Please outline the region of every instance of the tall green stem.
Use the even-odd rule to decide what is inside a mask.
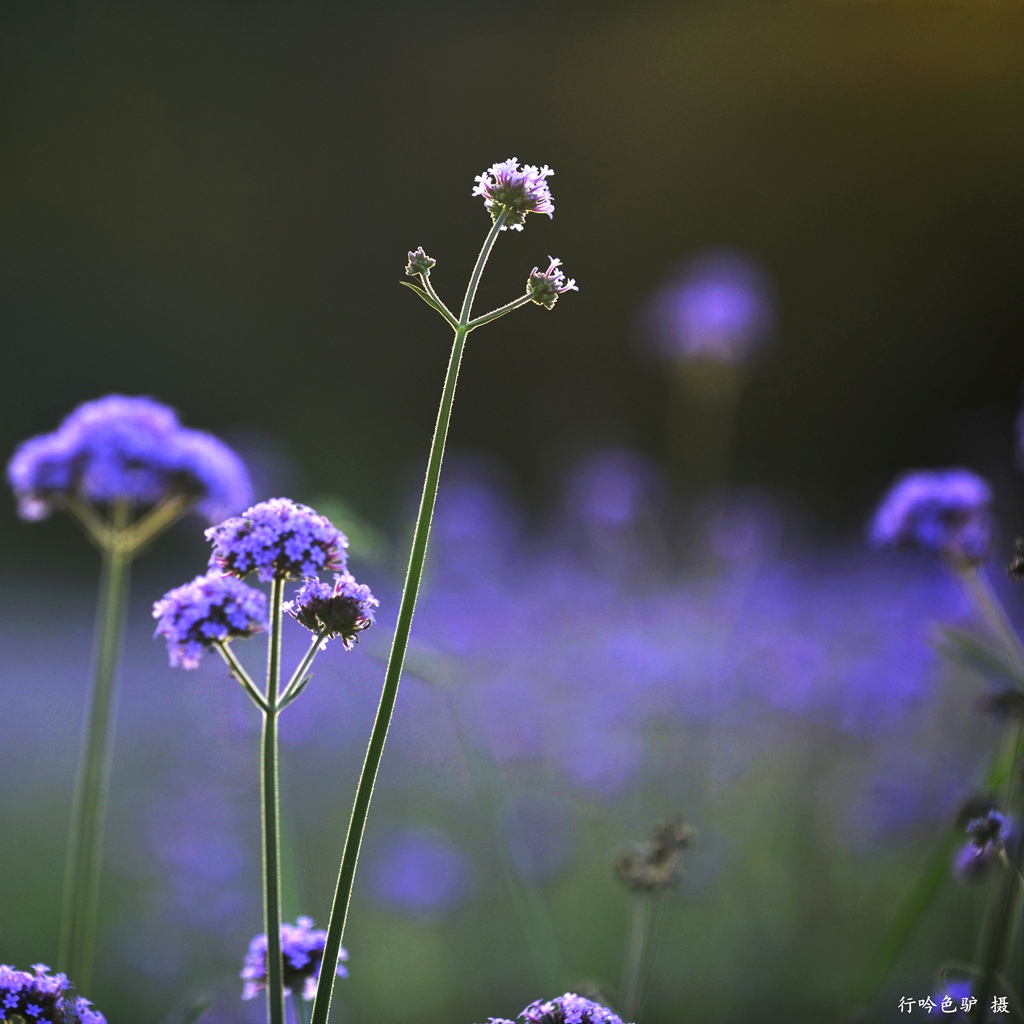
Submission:
[[[92,683],[72,811],[60,936],[59,965],[82,992],[90,990],[95,953],[99,890],[104,824],[112,758],[117,672],[120,656],[129,589],[132,554],[113,541],[102,548],[102,565],[97,613]],[[129,515],[128,504],[120,503],[113,508],[113,536],[125,528]]]
[[[262,812],[263,837],[264,922],[267,941],[267,973],[268,1019],[271,1024],[284,1024],[283,962],[281,948],[281,891],[278,790],[278,708],[280,667],[282,611],[284,580],[275,576],[272,584],[271,605],[271,624],[264,720],[262,739]]]
[[[334,969],[342,943],[362,836],[396,698],[424,566],[427,545],[457,380],[475,296],[484,267],[507,215],[503,210],[494,222],[477,259],[464,299],[455,334],[430,451],[423,489],[414,531],[407,573],[379,705],[357,787],[343,852],[310,1024],[327,1024],[335,979]]]

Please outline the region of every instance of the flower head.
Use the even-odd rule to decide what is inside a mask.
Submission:
[[[176,494],[190,499],[199,512],[214,522],[251,501],[251,486],[245,466],[231,449],[212,435],[182,427],[173,410],[149,398],[112,395],[82,404],[70,414],[54,432],[29,439],[16,450],[8,466],[8,478],[17,497],[21,517],[35,521],[47,517],[56,505],[73,496],[101,506],[121,500],[140,506],[153,505]]]
[[[1012,823],[999,811],[993,808],[982,815],[971,819],[966,826],[968,841],[960,847],[954,856],[953,872],[961,880],[969,883],[979,881],[999,857],[1001,851],[1011,839],[1013,832]]]
[[[196,668],[204,650],[212,648],[215,642],[225,642],[235,638],[246,638],[264,630],[267,624],[266,596],[236,579],[215,572],[211,572],[170,591],[154,604],[153,615],[158,621],[155,635],[163,635],[167,641],[170,664],[188,669]]]
[[[50,975],[46,964],[38,964],[33,967],[34,974],[0,964],[0,1020],[8,1021],[20,1019],[35,1024],[107,1024],[103,1015],[92,1009],[89,1001],[81,996],[73,997],[69,994],[70,984],[65,974]]]
[[[254,571],[262,581],[312,577],[322,570],[345,569],[347,538],[323,516],[308,507],[285,498],[275,498],[258,504],[206,531],[206,537],[214,547],[208,564],[240,579]]]
[[[495,164],[483,174],[476,177],[476,184],[471,192],[484,198],[486,207],[495,222],[503,211],[508,211],[502,229],[522,230],[526,214],[530,212],[553,215],[554,205],[546,179],[555,173],[548,167],[537,168],[533,165],[524,165],[521,170],[515,157],[504,162]]]
[[[541,273],[537,267],[532,270],[527,283],[527,290],[531,297],[532,301],[549,309],[553,308],[559,295],[569,290],[579,290],[574,279],[567,279],[560,268],[561,260],[549,256],[550,264],[546,272]]]
[[[890,489],[875,514],[870,526],[870,539],[875,546],[925,550],[957,561],[980,562],[988,550],[991,525],[991,488],[981,477],[965,469],[952,469],[943,471],[917,471],[906,475]]]
[[[519,1018],[533,1024],[623,1024],[620,1017],[607,1008],[593,1001],[573,993],[568,993],[547,1002],[536,1001],[522,1011]]]
[[[284,963],[284,991],[286,995],[301,988],[302,998],[308,1001],[314,999],[322,962],[327,935],[326,931],[313,928],[313,921],[308,917],[299,917],[295,925],[281,923],[281,946]],[[266,988],[267,972],[267,942],[265,934],[260,934],[251,940],[240,975],[244,982],[242,999],[250,999]],[[341,962],[349,958],[343,947],[339,952],[339,962],[336,968],[337,977],[346,977],[348,972]]]
[[[405,273],[409,276],[427,275],[436,264],[436,261],[427,255],[421,246],[417,250],[408,252],[408,262]]]
[[[307,580],[292,600],[284,605],[284,610],[314,634],[325,632],[324,647],[328,639],[340,637],[346,650],[350,650],[358,640],[358,634],[372,625],[374,621],[373,610],[379,603],[367,586],[358,583],[348,572],[335,574],[333,587],[318,580]]]

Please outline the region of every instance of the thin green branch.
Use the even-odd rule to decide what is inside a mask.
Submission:
[[[326,636],[328,630],[325,628],[316,634],[308,650],[292,675],[288,683],[282,692],[279,702],[279,708],[283,708],[293,701],[297,695],[296,688],[304,685],[308,680],[307,673]]]
[[[478,327],[491,322],[524,305],[532,300],[532,296],[528,293],[498,308],[471,320],[467,326],[468,331],[474,330]]]
[[[425,303],[436,311],[454,328],[458,327],[458,322],[454,316],[440,300],[435,297],[432,291],[428,292],[423,288],[410,282],[404,281],[398,282],[416,293]]]
[[[229,641],[215,640],[214,646],[226,664],[230,673],[241,685],[248,695],[263,713],[268,713],[269,708],[264,697],[259,692],[254,683],[231,649]]]
[[[283,970],[281,943],[281,890],[279,824],[277,727],[280,669],[282,612],[284,579],[275,576],[272,583],[270,631],[265,712],[262,740],[262,776],[264,916],[267,944],[267,991],[269,1024],[285,1024]]]
[[[507,215],[503,210],[494,222],[477,259],[464,299],[454,339],[431,446],[422,494],[416,521],[405,583],[380,701],[357,788],[344,847],[322,961],[325,966],[320,973],[310,1024],[327,1024],[335,980],[334,966],[341,947],[363,832],[398,690],[425,560],[428,539],[456,386],[473,303],[484,267]]]

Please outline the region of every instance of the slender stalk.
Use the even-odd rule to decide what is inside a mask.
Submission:
[[[334,969],[341,947],[362,836],[396,698],[424,566],[427,545],[455,391],[474,299],[484,267],[507,215],[503,210],[492,226],[478,257],[466,292],[454,338],[429,456],[423,489],[415,526],[407,572],[379,705],[357,787],[340,866],[337,886],[328,927],[321,969],[310,1024],[327,1024],[336,975]]]
[[[638,1006],[647,940],[652,899],[648,892],[636,892],[632,897],[629,933],[626,960],[626,979],[623,987],[622,1004],[622,1011],[626,1020],[633,1020]]]
[[[99,887],[105,815],[112,760],[117,671],[120,658],[130,582],[131,557],[113,541],[102,548],[102,564],[96,624],[93,675],[72,811],[59,948],[59,966],[83,992],[90,990],[95,953]],[[115,536],[126,526],[130,511],[127,503],[117,503],[112,512],[113,521],[108,536]]]
[[[469,331],[475,330],[476,328],[499,318],[533,300],[531,293],[527,293],[522,296],[488,313],[473,319],[467,326]]]
[[[265,698],[266,706],[262,739],[262,774],[264,919],[267,942],[267,987],[269,1024],[284,1024],[283,963],[281,948],[281,892],[279,827],[277,725],[280,669],[282,612],[284,580],[276,576],[272,582],[271,605],[271,628],[268,655],[267,685]]]
[[[327,630],[326,628],[315,634],[311,644],[305,655],[282,692],[280,702],[281,706],[289,702],[296,688],[300,685],[326,636]]]
[[[297,1024],[310,1024],[310,1004],[304,999],[299,991],[295,990],[293,993],[293,1002],[295,1010]]]
[[[981,567],[973,565],[956,565],[957,575],[982,616],[1000,641],[1005,653],[1011,657],[1014,665],[1019,670],[1024,670],[1024,648],[1008,619],[1002,604],[992,589],[991,584]]]
[[[230,673],[240,684],[253,701],[264,713],[268,713],[268,706],[263,696],[259,693],[250,677],[231,649],[229,643],[225,641],[215,640],[213,645],[227,665]]]

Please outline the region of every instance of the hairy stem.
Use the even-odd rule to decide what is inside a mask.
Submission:
[[[269,1024],[284,1024],[283,963],[281,948],[281,894],[279,829],[277,732],[280,667],[282,611],[284,580],[275,576],[272,585],[270,635],[264,721],[262,740],[262,795],[264,918],[267,941],[267,987]]]
[[[494,222],[477,259],[464,299],[454,339],[432,441],[421,499],[416,521],[406,577],[380,701],[358,783],[340,865],[339,876],[328,926],[323,961],[310,1024],[327,1024],[336,975],[334,969],[341,947],[363,832],[398,690],[425,560],[428,539],[456,386],[473,304],[483,270],[506,216],[504,210]]]

